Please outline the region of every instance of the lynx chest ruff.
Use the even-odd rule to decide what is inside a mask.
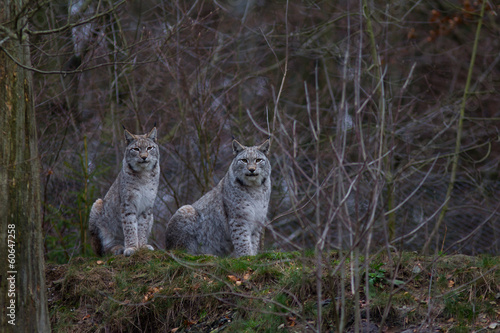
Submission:
[[[130,204],[134,205],[136,209],[137,215],[140,215],[148,212],[152,209],[156,195],[156,193],[150,190],[144,190],[140,189],[138,190],[137,190],[135,195],[131,196]]]
[[[128,191],[123,191],[125,196],[122,200],[124,204],[133,206],[137,215],[148,213],[153,206],[156,197],[159,180],[158,176],[159,174],[159,170],[155,170],[151,171],[144,171],[144,174],[138,174],[127,175],[123,185],[121,186],[128,187]]]
[[[236,219],[240,219],[243,218],[247,223],[251,225],[255,224],[263,226],[267,218],[267,214],[269,201],[270,184],[268,182],[257,187],[250,188],[236,184],[229,189],[231,199],[226,202],[227,215]],[[239,191],[237,187],[241,187]]]

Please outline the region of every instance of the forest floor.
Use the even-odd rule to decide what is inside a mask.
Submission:
[[[63,265],[48,264],[46,268],[49,307],[53,332],[306,332],[316,330],[318,325],[318,310],[321,309],[321,326],[323,332],[337,332],[342,307],[345,320],[344,332],[354,332],[355,299],[351,292],[350,260],[338,252],[331,252],[318,259],[312,252],[268,253],[235,259],[204,256],[191,256],[181,252],[149,251],[143,250],[128,258],[121,256],[75,258]],[[364,273],[359,301],[364,332],[500,332],[500,257],[452,255],[433,257],[422,256],[415,253],[390,253],[385,252],[369,257],[368,274]],[[319,273],[321,273],[321,296],[318,303],[317,286]],[[320,259],[323,264],[322,272],[315,269]]]

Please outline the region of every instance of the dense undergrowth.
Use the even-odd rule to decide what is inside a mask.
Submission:
[[[114,256],[102,258],[74,258],[69,264],[59,265],[49,264],[46,270],[52,329],[56,332],[228,332],[282,331],[301,332],[317,329],[318,308],[321,308],[321,326],[324,331],[336,331],[342,307],[345,312],[345,331],[353,330],[354,299],[352,295],[349,274],[350,261],[342,253],[334,252],[323,255],[324,273],[321,278],[322,294],[321,307],[317,302],[316,257],[311,253],[265,253],[258,256],[235,259],[203,256],[191,256],[180,252],[142,251],[129,258]],[[500,257],[470,257],[461,255],[432,258],[410,253],[385,253],[369,258],[368,289],[360,292],[364,322],[362,327],[369,327],[374,333],[386,312],[386,319],[380,328],[387,332],[399,332],[409,328],[420,328],[422,332],[433,332],[436,328],[448,332],[468,332],[482,328],[490,331],[500,319]],[[344,264],[346,274],[343,279],[337,269]],[[342,287],[345,291],[344,301],[340,296]]]

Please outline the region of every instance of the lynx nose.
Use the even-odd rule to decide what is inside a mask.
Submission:
[[[248,170],[252,173],[254,173],[256,169],[256,166],[252,165],[250,165],[249,167],[248,165]]]
[[[146,160],[148,156],[149,155],[145,153],[141,153],[143,154],[140,154],[140,157],[144,160]]]

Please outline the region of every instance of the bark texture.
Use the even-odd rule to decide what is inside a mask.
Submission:
[[[0,202],[0,304],[2,315],[0,319],[0,332],[51,332],[47,304],[47,295],[45,283],[41,224],[40,175],[32,84],[32,73],[25,69],[31,66],[28,37],[25,33],[27,0],[5,0],[0,11],[0,75]],[[8,309],[13,303],[16,309]]]

